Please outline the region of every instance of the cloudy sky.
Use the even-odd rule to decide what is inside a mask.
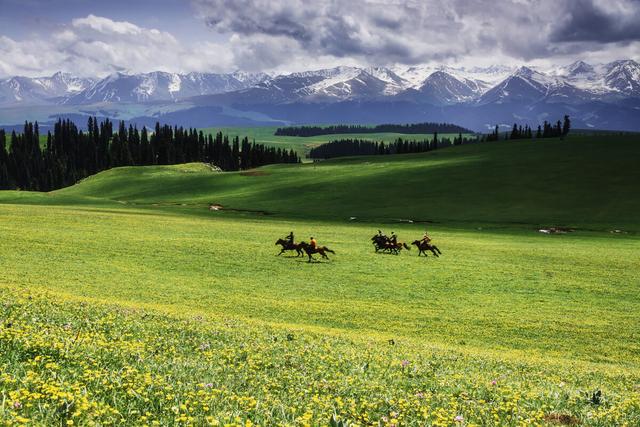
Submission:
[[[527,64],[548,67],[582,59],[592,62],[603,62],[618,59],[640,59],[640,0],[330,0],[0,0],[0,76],[19,75],[35,76],[48,75],[60,70],[83,76],[102,76],[116,71],[143,72],[158,70],[182,72],[197,71],[225,72],[238,70],[287,72],[343,65],[384,66],[426,64],[473,66]]]

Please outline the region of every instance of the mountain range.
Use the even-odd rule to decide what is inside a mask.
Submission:
[[[407,67],[343,67],[278,75],[238,72],[226,74],[204,73],[183,74],[160,72],[137,74],[118,73],[102,78],[78,78],[64,72],[41,78],[13,77],[0,80],[0,125],[13,125],[28,119],[46,123],[65,116],[74,118],[95,115],[147,125],[159,120],[169,123],[190,126],[254,125],[300,123],[368,123],[446,121],[482,131],[497,124],[511,125],[515,122],[536,125],[546,119],[554,121],[568,113],[576,126],[605,129],[640,130],[640,64],[632,60],[621,60],[605,64],[589,64],[583,61],[548,70],[541,70],[527,66],[515,67],[502,66],[463,68],[419,66]]]

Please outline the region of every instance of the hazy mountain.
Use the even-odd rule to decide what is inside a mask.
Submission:
[[[151,72],[151,73],[128,75],[130,74],[116,73],[96,82],[84,90],[67,98],[63,103],[70,104],[88,104],[98,102],[142,102],[176,100],[201,95],[222,93],[240,90],[253,85],[269,77],[263,73],[254,74],[244,73],[221,74],[205,73],[196,73],[182,74],[162,72]]]
[[[95,79],[78,78],[66,73],[59,72],[49,77],[31,78],[18,76],[0,80],[0,105],[6,106],[15,105],[38,105],[54,103],[61,98],[83,91],[94,83]]]
[[[32,118],[48,120],[61,114],[75,117],[89,114],[148,123],[158,119],[208,126],[231,124],[348,122],[369,123],[443,120],[478,129],[497,123],[537,123],[556,114],[569,114],[584,126],[607,128],[640,129],[640,65],[631,59],[602,64],[591,64],[581,61],[551,70],[523,67],[496,66],[465,68],[419,66],[386,68],[339,67],[272,76],[262,73],[232,73],[228,74],[198,73],[181,74],[161,72],[134,74],[117,73],[98,80],[76,78],[62,73],[42,78],[12,77],[0,81],[0,123],[13,124]],[[445,111],[450,117],[441,116]]]

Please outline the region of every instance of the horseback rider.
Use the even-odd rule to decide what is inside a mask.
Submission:
[[[397,245],[397,235],[392,231],[390,239],[389,237],[389,242],[394,245]]]
[[[424,234],[420,241],[422,243],[426,243],[426,244],[430,243],[432,239],[428,236],[428,233],[426,229],[424,233]]]
[[[311,248],[316,249],[317,247],[317,242],[314,237],[310,237],[310,244]]]
[[[294,234],[292,230],[285,238],[285,239],[289,244],[293,244],[294,242]]]

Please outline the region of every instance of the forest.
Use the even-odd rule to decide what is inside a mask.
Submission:
[[[72,185],[86,177],[107,169],[123,166],[165,165],[194,162],[210,163],[225,171],[234,171],[253,168],[274,163],[298,163],[300,159],[295,151],[271,147],[235,137],[231,139],[219,132],[215,136],[196,130],[157,124],[152,132],[143,127],[141,131],[131,125],[127,127],[122,121],[115,131],[112,122],[106,119],[101,122],[89,117],[86,131],[81,131],[71,120],[60,120],[55,123],[53,132],[48,132],[43,146],[37,122],[26,122],[22,133],[12,132],[7,139],[6,131],[0,129],[0,189],[15,189],[35,191],[49,191]]]

